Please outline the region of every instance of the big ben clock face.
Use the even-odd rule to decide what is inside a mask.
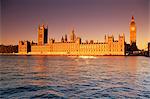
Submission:
[[[135,31],[135,27],[131,27],[131,30],[134,31]]]

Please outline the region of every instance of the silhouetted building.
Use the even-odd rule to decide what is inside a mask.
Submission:
[[[0,54],[5,53],[18,53],[18,45],[0,45]]]
[[[64,42],[64,39],[62,35],[61,42]]]
[[[67,35],[65,33],[65,37],[64,41],[67,42]]]

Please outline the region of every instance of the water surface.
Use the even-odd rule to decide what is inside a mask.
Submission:
[[[77,57],[57,56],[0,56],[0,98],[8,98],[12,99],[25,98],[55,98],[53,99],[62,98],[76,98],[74,99],[83,98],[102,98],[106,99],[125,98],[150,99],[150,58],[146,57],[137,56],[133,57],[117,56],[103,56],[95,58],[81,58]]]

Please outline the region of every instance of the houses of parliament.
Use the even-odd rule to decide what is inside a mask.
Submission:
[[[66,36],[68,35],[62,36],[62,37],[60,41],[55,41],[55,39],[48,39],[48,27],[44,25],[42,25],[38,27],[38,43],[31,42],[27,41],[19,41],[18,49],[18,53],[20,54],[39,55],[67,55],[84,56],[93,55],[91,56],[100,55],[125,55],[126,50],[126,46],[125,37],[124,33],[118,36],[118,40],[115,40],[113,35],[106,36],[105,34],[104,38],[104,42],[95,42],[92,40],[84,42],[83,43],[80,37],[79,37],[75,34],[75,30],[73,29],[70,34],[70,37]],[[130,47],[135,50],[137,49],[136,44],[136,25],[134,19],[134,17],[133,16],[130,25]]]

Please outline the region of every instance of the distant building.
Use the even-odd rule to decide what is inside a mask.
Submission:
[[[95,42],[92,40],[89,41],[91,42],[82,42],[80,37],[76,37],[74,29],[72,31],[70,35],[70,41],[67,41],[67,36],[66,34],[64,39],[63,35],[60,42],[56,42],[54,39],[50,39],[48,43],[44,42],[44,36],[43,38],[45,32],[48,31],[48,27],[46,31],[44,26],[40,27],[39,28],[38,35],[39,33],[38,40],[38,44],[33,44],[26,42],[19,42],[19,53],[23,53],[38,54],[55,55],[125,55],[125,38],[124,34],[120,35],[119,34],[118,40],[114,40],[114,35],[108,36],[105,35],[105,42]],[[27,47],[30,45],[32,47]],[[42,36],[39,35],[41,34]],[[47,36],[46,34],[46,36],[45,39]]]

